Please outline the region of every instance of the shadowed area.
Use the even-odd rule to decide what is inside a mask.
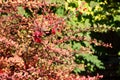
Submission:
[[[96,51],[95,55],[97,55],[102,62],[103,62],[105,66],[105,70],[99,70],[100,73],[104,75],[104,76],[103,80],[118,80],[118,77],[120,77],[119,73],[117,73],[118,69],[120,65],[119,66],[120,56],[118,56],[118,52],[120,51],[120,46],[119,48],[120,44],[120,41],[119,43],[120,37],[120,35],[116,32],[110,31],[106,33],[104,33],[92,32],[91,35],[92,38],[97,38],[95,39],[100,40],[106,43],[111,43],[113,48],[107,48],[99,46],[93,46]]]

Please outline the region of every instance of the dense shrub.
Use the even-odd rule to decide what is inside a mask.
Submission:
[[[0,79],[5,80],[9,79],[10,80],[29,80],[27,79],[34,80],[79,80],[97,80],[104,77],[98,74],[97,74],[92,77],[88,76],[83,76],[79,74],[83,71],[87,73],[91,73],[95,71],[97,69],[104,69],[104,64],[100,61],[96,55],[94,55],[94,51],[95,51],[92,46],[93,45],[108,47],[112,47],[111,45],[100,41],[98,41],[95,39],[91,39],[90,35],[90,31],[99,31],[99,28],[89,27],[94,25],[93,23],[97,22],[97,20],[100,20],[104,18],[99,19],[94,16],[92,23],[91,20],[87,19],[86,16],[90,17],[94,15],[91,8],[88,3],[84,1],[70,0],[63,0],[63,3],[59,0],[44,1],[28,1],[20,0],[22,1],[17,0],[13,1],[6,1],[2,0],[4,1],[0,4],[0,60]],[[100,27],[100,29],[103,28],[106,30],[108,30],[104,27]],[[98,3],[94,3],[94,6],[90,5],[93,7]],[[101,30],[100,32],[105,32]]]

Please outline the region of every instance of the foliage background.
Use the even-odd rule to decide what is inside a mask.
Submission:
[[[20,80],[24,78],[24,80],[48,80],[46,79],[55,80],[61,80],[61,79],[65,80],[69,79],[70,80],[90,80],[88,79],[97,80],[102,78],[105,79],[110,79],[113,77],[119,77],[120,70],[119,67],[119,55],[120,51],[119,44],[120,46],[119,40],[120,36],[119,34],[120,30],[119,26],[120,18],[119,20],[120,14],[120,9],[119,5],[120,5],[119,1],[115,0],[57,0],[48,0],[26,1],[22,0],[22,1],[17,0],[13,1],[7,0],[9,1],[2,0],[0,3],[0,61],[0,79],[9,79],[16,80],[16,79]]]

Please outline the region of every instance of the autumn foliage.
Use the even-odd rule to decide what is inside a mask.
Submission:
[[[79,67],[85,67],[85,65],[80,65],[75,63],[75,55],[79,53],[86,53],[91,54],[93,53],[90,49],[89,47],[82,47],[78,50],[76,50],[72,49],[70,45],[68,45],[69,41],[83,41],[83,40],[88,42],[91,44],[93,44],[101,46],[111,47],[111,45],[99,42],[97,40],[93,39],[87,39],[86,37],[80,36],[75,36],[73,35],[82,31],[83,30],[79,29],[75,31],[65,26],[69,26],[66,21],[67,17],[64,18],[57,15],[53,9],[57,7],[60,6],[54,3],[53,4],[48,2],[42,1],[26,1],[22,0],[18,1],[14,0],[15,1],[3,1],[0,5],[0,80],[97,80],[103,77],[102,75],[97,74],[93,76],[84,76],[77,74],[73,73],[73,71],[76,66]],[[83,11],[87,11],[87,8],[84,8]],[[90,30],[86,29],[88,30],[83,31],[84,32]],[[70,33],[70,35],[67,34]]]

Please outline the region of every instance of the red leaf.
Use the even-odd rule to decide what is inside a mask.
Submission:
[[[4,72],[1,68],[0,70],[0,74],[4,73]]]
[[[52,34],[56,34],[55,28],[52,28],[51,32]]]
[[[83,11],[87,10],[87,8],[84,8]]]
[[[35,31],[33,35],[34,41],[38,43],[41,43],[42,39],[41,41],[41,36],[44,34],[40,31]]]
[[[78,17],[78,14],[76,14],[76,17]]]
[[[41,41],[41,38],[34,36],[34,41],[38,43],[41,43],[42,39]]]
[[[79,8],[76,8],[76,12],[78,9]]]
[[[41,36],[43,35],[41,31],[35,31],[33,35],[34,36],[38,36],[36,37]]]
[[[82,12],[78,12],[80,13],[81,16],[82,14]]]

